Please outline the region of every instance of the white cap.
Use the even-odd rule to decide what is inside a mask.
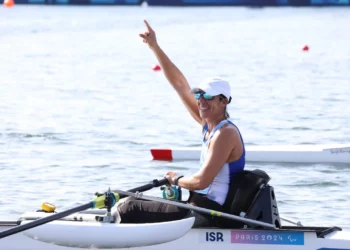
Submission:
[[[229,84],[228,81],[224,80],[223,79],[218,77],[213,77],[215,78],[211,78],[204,81],[197,87],[192,88],[190,92],[193,93],[197,92],[202,91],[212,96],[216,96],[221,94],[223,95],[228,99],[230,99],[231,95],[231,89]]]

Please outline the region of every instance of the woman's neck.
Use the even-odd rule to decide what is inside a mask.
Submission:
[[[206,119],[206,123],[208,126],[208,133],[210,134],[213,130],[221,121],[226,120],[226,119],[225,115],[221,115],[219,118],[215,118],[210,120],[211,119]]]

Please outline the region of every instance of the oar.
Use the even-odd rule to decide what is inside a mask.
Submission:
[[[148,184],[128,190],[128,192],[143,192],[151,189],[156,187],[160,187],[160,186],[168,184],[168,181],[165,177],[164,179],[158,180],[156,179],[152,181]],[[100,196],[105,194],[103,193],[96,192],[95,195]],[[120,196],[120,198],[123,198],[127,196],[125,196]],[[112,191],[115,192],[117,191]]]
[[[0,233],[0,239],[20,232],[24,231],[49,222],[63,218],[71,214],[79,212],[90,208],[94,208],[96,205],[96,199],[93,200],[88,203],[87,203],[74,208],[72,208],[62,212],[56,213],[52,215],[39,219],[29,223],[17,226],[8,230],[2,231]],[[158,180],[154,180],[150,183],[130,190],[127,192],[131,194],[134,192],[143,191],[151,190],[150,189],[164,185],[168,183],[168,181],[165,177],[164,179]],[[129,196],[127,195],[120,195],[116,194],[115,196],[118,196],[117,199],[123,198]],[[100,198],[99,202],[101,202],[101,197],[98,198]]]
[[[276,229],[276,226],[272,224],[258,221],[229,214],[213,210],[203,208],[188,204],[181,203],[165,199],[163,199],[155,197],[143,195],[144,194],[139,192],[133,193],[126,191],[119,190],[115,190],[119,195],[132,196],[136,198],[160,202],[180,207],[198,212],[205,213],[213,216],[225,218],[242,222],[252,225],[257,225],[272,229]]]
[[[280,216],[280,219],[284,221],[288,222],[297,226],[302,227],[303,226],[301,222],[299,220],[298,222],[294,221],[291,219],[284,217]]]

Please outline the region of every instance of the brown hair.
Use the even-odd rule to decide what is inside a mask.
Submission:
[[[225,118],[228,119],[229,119],[230,116],[228,112],[227,111],[227,107],[226,105],[224,112],[225,110]],[[225,98],[226,99],[227,99],[224,95],[220,94],[220,96],[221,100]],[[228,99],[228,103],[226,104],[229,104],[230,103],[232,98],[231,97]]]
[[[230,117],[229,113],[227,111],[227,107],[225,107],[225,115],[226,119],[229,119]]]

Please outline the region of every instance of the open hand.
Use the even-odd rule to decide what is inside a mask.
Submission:
[[[138,35],[142,38],[143,38],[143,42],[148,44],[148,46],[152,49],[158,46],[155,32],[154,31],[151,27],[146,20],[144,20],[145,26],[146,24],[147,31]]]

